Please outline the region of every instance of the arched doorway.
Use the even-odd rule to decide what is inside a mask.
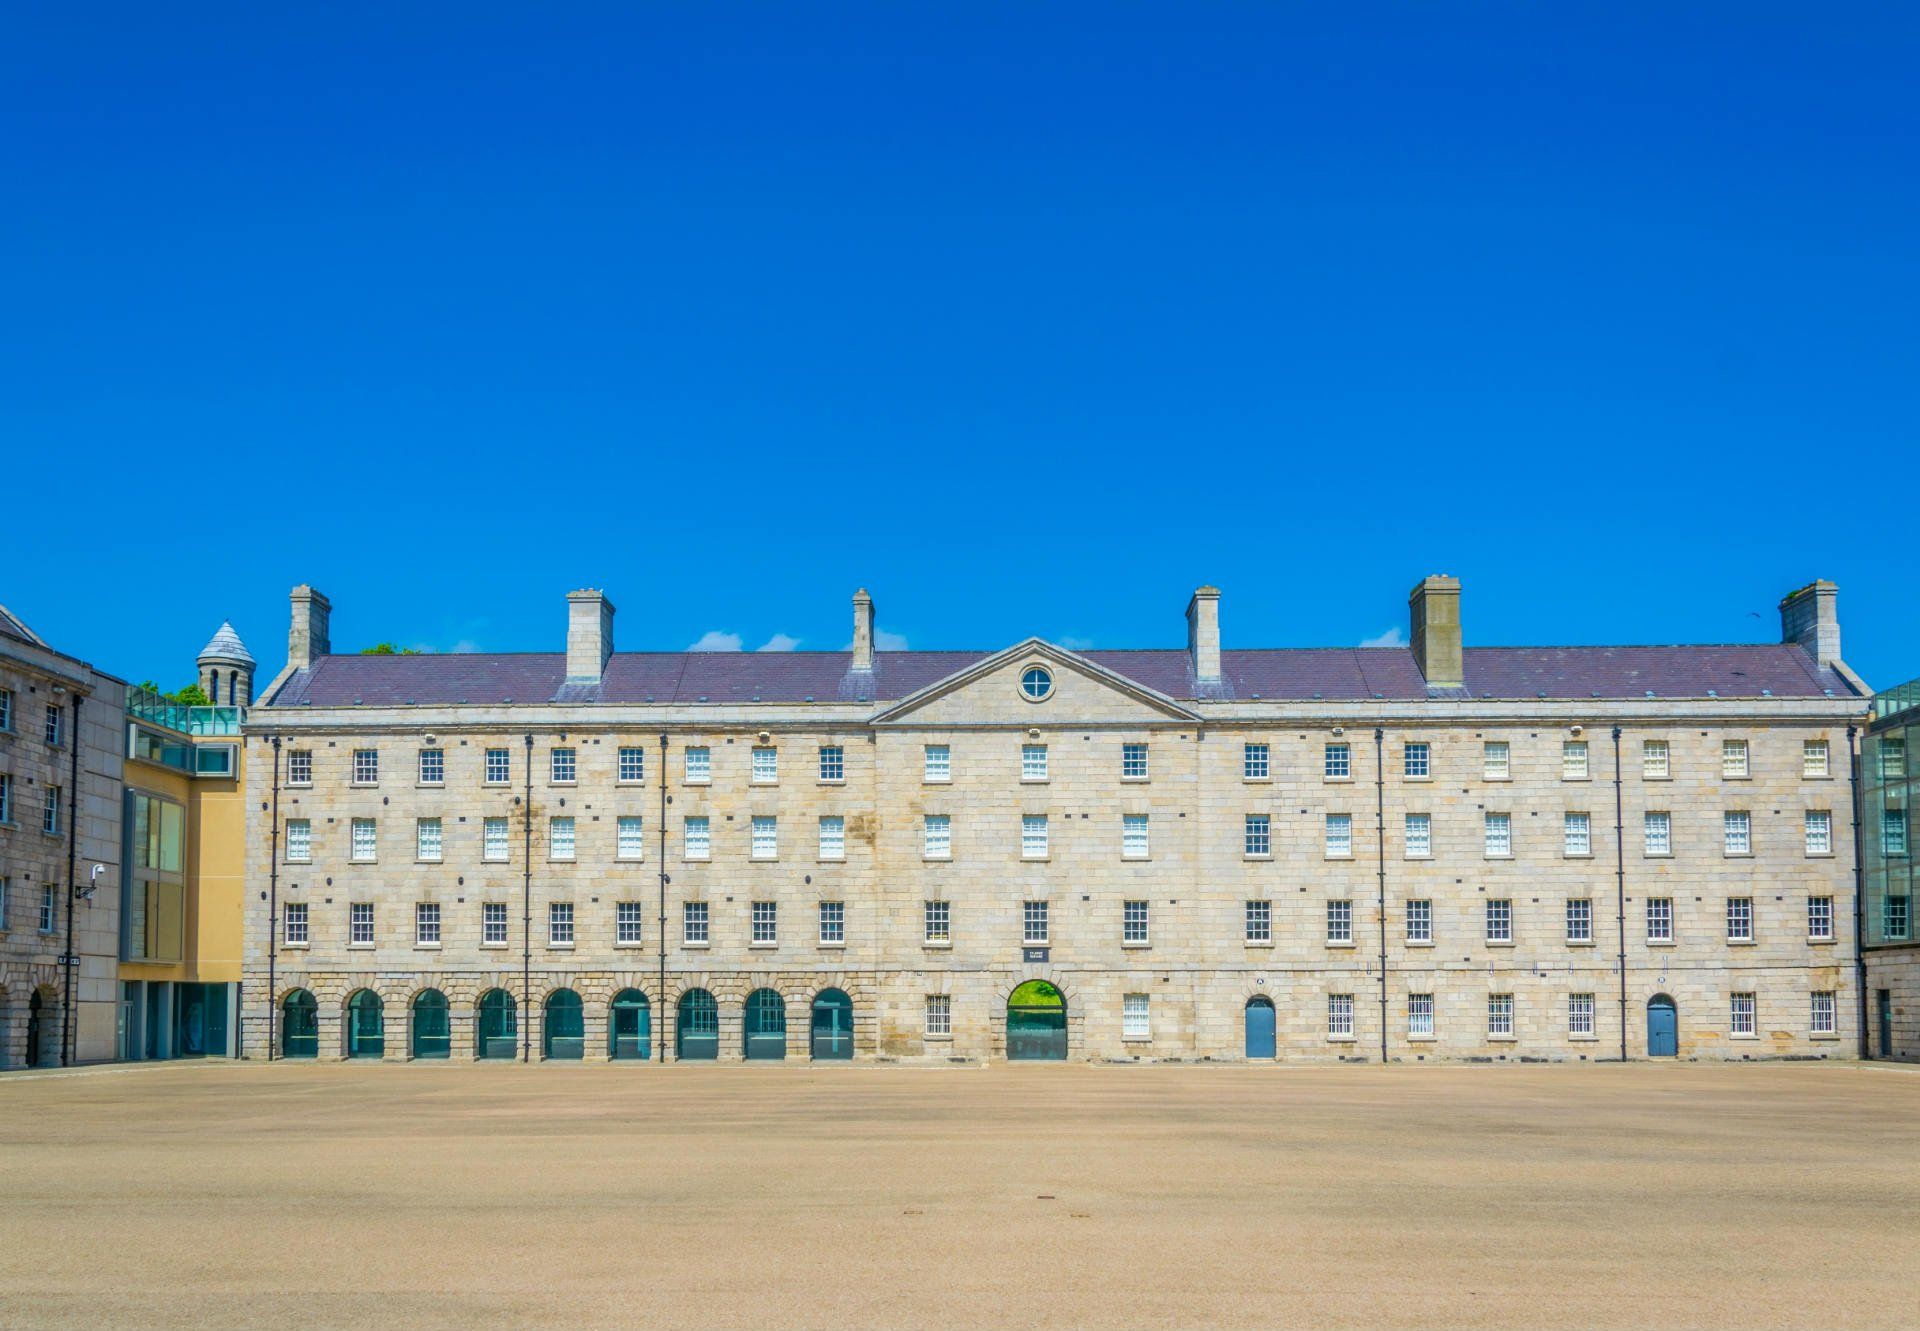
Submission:
[[[1245,1003],[1245,1057],[1250,1060],[1275,1058],[1277,1052],[1275,1007],[1271,1000],[1264,996],[1255,995]]]
[[[1649,1000],[1647,1007],[1647,1049],[1649,1057],[1677,1057],[1677,1009],[1674,999],[1664,994],[1658,994]]]
[[[40,992],[35,991],[30,994],[28,1002],[25,1059],[25,1067],[32,1068],[50,1066],[52,1061],[45,1056],[47,1052],[43,1047],[48,1025],[46,1014],[46,1005]]]
[[[318,1036],[317,1002],[311,993],[303,989],[295,989],[286,995],[282,1004],[283,1029],[281,1043],[281,1057],[292,1059],[313,1058],[317,1056]]]
[[[852,1006],[850,998],[841,990],[830,988],[821,991],[813,1000],[810,1041],[811,1058],[818,1060],[845,1060],[853,1057]]]
[[[448,1001],[439,990],[427,989],[415,996],[412,1006],[410,1053],[413,1059],[446,1059],[450,1057],[450,1019]]]
[[[718,1030],[717,1005],[712,995],[704,989],[691,989],[682,995],[678,1004],[676,1027],[676,1057],[681,1060],[715,1060],[718,1056]]]
[[[772,989],[758,989],[748,996],[744,1013],[744,1055],[749,1060],[783,1060],[786,1052],[786,1005],[783,997]]]
[[[1006,1045],[1008,1059],[1014,1061],[1058,1061],[1068,1057],[1067,1011],[1063,993],[1055,985],[1043,980],[1030,980],[1017,987],[1008,997]]]
[[[383,1002],[372,990],[362,989],[355,992],[349,999],[346,1006],[346,1056],[350,1059],[377,1059],[384,1057],[384,1029]]]
[[[651,1057],[651,1029],[649,1000],[643,992],[635,989],[625,989],[615,996],[609,1010],[609,1056],[616,1060],[645,1060]]]
[[[517,1006],[512,995],[502,989],[495,988],[485,992],[478,1001],[476,1027],[476,1057],[482,1060],[512,1060],[517,1053]]]
[[[584,1019],[581,999],[574,990],[562,988],[548,995],[544,1006],[543,1029],[543,1058],[550,1060],[580,1060],[584,1054]]]

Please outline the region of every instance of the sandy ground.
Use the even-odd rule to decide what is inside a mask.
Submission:
[[[1920,1319],[1920,1069],[1833,1065],[1253,1069],[1044,1067],[968,1069],[254,1065],[209,1063],[0,1076],[0,1327],[672,1327],[1913,1326]]]

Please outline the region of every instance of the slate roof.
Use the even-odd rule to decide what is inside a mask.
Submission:
[[[224,621],[213,637],[198,655],[198,660],[214,659],[235,662],[251,666],[256,664],[230,621]]]
[[[1090,650],[1080,655],[1145,687],[1182,701],[1221,697],[1242,700],[1416,700],[1434,697],[1507,700],[1718,696],[1724,698],[1854,696],[1837,672],[1819,669],[1797,644],[1683,646],[1467,648],[1465,689],[1429,692],[1408,647],[1223,650],[1223,684],[1203,692],[1192,678],[1187,653],[1182,649]],[[564,653],[329,656],[290,676],[265,706],[296,707],[573,703],[639,704],[869,702],[898,700],[994,654],[980,651],[877,652],[871,674],[853,674],[848,652],[730,653],[614,653],[598,685],[566,684]]]
[[[20,620],[4,607],[0,605],[0,633],[39,646],[45,646],[44,642]]]

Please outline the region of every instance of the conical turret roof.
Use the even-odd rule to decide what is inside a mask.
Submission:
[[[252,667],[255,662],[229,620],[224,622],[199,654],[198,661],[213,660],[237,663]]]

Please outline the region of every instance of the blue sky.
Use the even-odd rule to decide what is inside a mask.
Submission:
[[[997,648],[1032,633],[1100,647],[1177,644],[1191,587],[1219,583],[1228,645],[1358,644],[1403,624],[1407,588],[1434,570],[1462,576],[1469,643],[1740,641],[1775,637],[1778,595],[1816,575],[1839,581],[1847,657],[1876,686],[1920,674],[1910,474],[1920,399],[1920,167],[1915,108],[1920,18],[1903,6],[1264,5],[476,6],[50,6],[12,12],[0,54],[0,451],[8,484],[0,598],[56,643],[118,673],[182,683],[217,622],[232,617],[268,673],[283,660],[289,585],[309,580],[332,596],[337,649],[390,639],[442,649],[559,650],[569,587],[607,587],[622,647],[682,648],[706,636],[839,649],[856,585],[873,589],[883,628],[917,647]]]

